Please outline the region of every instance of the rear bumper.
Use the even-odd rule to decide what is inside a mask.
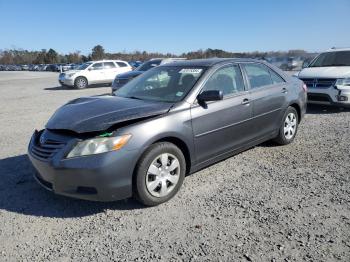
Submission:
[[[335,105],[340,106],[350,106],[350,90],[340,90],[333,87],[329,87],[331,88],[324,89],[310,88],[308,91],[308,103],[313,104]]]
[[[67,152],[68,148],[63,148],[50,159],[44,160],[39,158],[33,153],[32,149],[36,134],[34,134],[28,148],[28,155],[31,162],[35,169],[34,177],[39,184],[45,188],[57,194],[81,199],[97,201],[113,201],[130,197],[132,196],[132,177],[135,164],[137,160],[138,152],[122,150],[95,155],[68,159],[64,158]]]

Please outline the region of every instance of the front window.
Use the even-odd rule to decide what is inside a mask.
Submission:
[[[350,51],[338,51],[336,52],[329,52],[320,54],[310,65],[309,67],[321,67],[340,66],[350,66]]]
[[[91,62],[87,62],[89,63],[85,63],[77,67],[76,70],[84,70],[92,64]]]
[[[163,66],[150,70],[131,81],[113,93],[114,95],[122,97],[155,101],[164,102],[177,102],[183,99],[193,87],[198,80],[203,74],[206,68],[204,67],[193,67],[171,66],[167,67]]]
[[[103,68],[103,63],[96,63],[92,65],[91,69],[94,70],[102,70]]]
[[[238,66],[236,65],[230,65],[219,69],[210,77],[204,86],[202,91],[216,90],[224,92],[223,93],[224,97],[227,96],[243,91],[244,91],[244,87],[243,78],[240,70]]]

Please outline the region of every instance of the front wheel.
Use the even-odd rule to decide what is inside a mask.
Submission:
[[[186,162],[182,151],[172,143],[164,142],[153,144],[146,152],[145,152],[139,161],[136,169],[134,189],[134,195],[142,204],[149,206],[155,206],[170,200],[179,190],[184,180],[186,169]]]
[[[284,115],[282,124],[279,130],[278,136],[273,140],[277,143],[281,145],[286,145],[292,143],[296,135],[298,128],[298,114],[295,108],[293,107],[288,107]]]
[[[88,82],[86,78],[84,77],[77,77],[74,82],[74,87],[77,89],[83,89],[87,87],[88,86]]]

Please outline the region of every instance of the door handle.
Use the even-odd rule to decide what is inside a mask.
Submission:
[[[288,93],[288,90],[286,88],[282,88],[282,93]]]
[[[243,100],[241,104],[244,105],[249,105],[250,104],[250,100],[247,98],[243,99]]]

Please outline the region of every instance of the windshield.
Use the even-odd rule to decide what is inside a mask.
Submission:
[[[320,67],[339,66],[350,66],[350,51],[338,51],[336,52],[329,52],[320,54],[310,65],[309,67]]]
[[[159,58],[158,60],[154,60],[148,61],[139,66],[136,70],[139,71],[147,71],[152,68],[157,66],[160,65],[161,61]]]
[[[152,69],[141,75],[114,92],[114,95],[122,97],[163,102],[177,102],[181,100],[185,97],[205,71],[206,67],[196,67],[168,66],[170,67],[163,66]]]
[[[91,62],[87,62],[89,63],[85,63],[77,67],[76,70],[84,70],[92,64]]]

